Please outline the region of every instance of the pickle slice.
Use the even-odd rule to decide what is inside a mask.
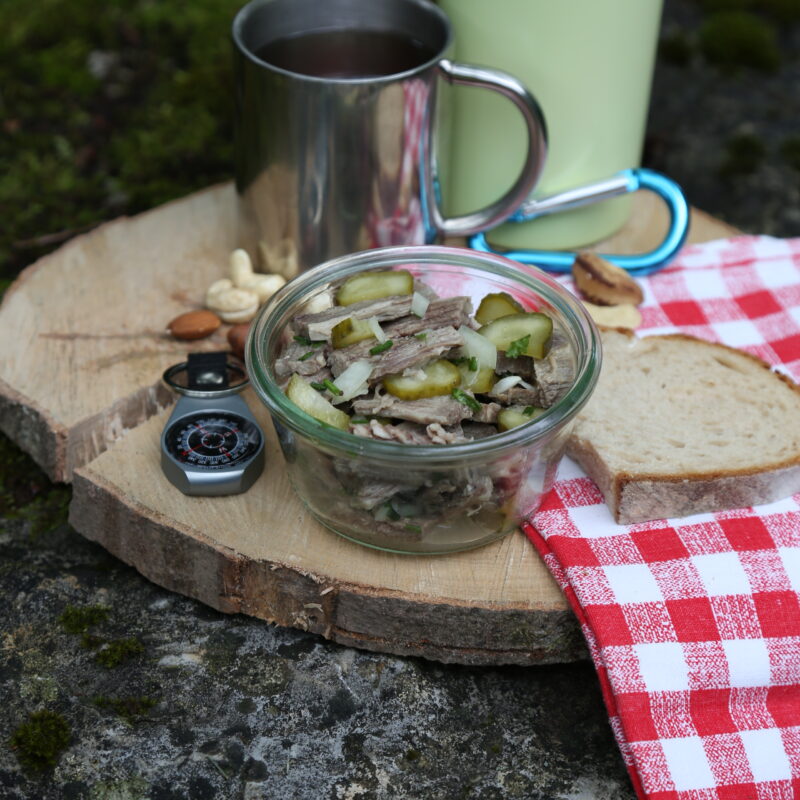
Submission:
[[[412,274],[405,270],[392,270],[368,272],[354,275],[347,279],[338,290],[336,296],[336,303],[341,306],[346,306],[358,302],[377,299],[395,295],[412,295],[414,290],[414,282]]]
[[[552,334],[553,324],[550,317],[540,312],[519,313],[499,318],[480,328],[478,333],[487,338],[494,343],[498,350],[506,351],[510,357],[526,355],[536,358],[543,358],[547,352]],[[524,337],[529,337],[526,342]]]
[[[349,415],[337,409],[307,382],[296,373],[291,378],[286,389],[286,397],[302,410],[319,421],[342,430],[347,430],[350,422]]]
[[[504,292],[487,294],[481,301],[475,315],[475,320],[483,326],[499,318],[520,313],[524,313],[524,308],[513,298],[508,294]]]
[[[331,331],[332,343],[333,348],[340,349],[364,340],[375,338],[375,334],[367,320],[350,318],[346,318],[334,326]]]
[[[387,392],[403,400],[414,400],[450,394],[453,389],[459,386],[461,379],[461,373],[455,365],[443,358],[432,362],[423,368],[425,378],[405,377],[400,374],[389,375],[383,379],[383,385]]]
[[[489,392],[497,380],[497,375],[491,367],[482,367],[475,371],[470,371],[467,364],[460,364],[458,368],[461,374],[461,387],[478,394]]]
[[[501,431],[506,431],[531,421],[543,413],[545,409],[531,406],[526,408],[518,406],[512,406],[501,410],[498,414],[497,419],[498,429]]]

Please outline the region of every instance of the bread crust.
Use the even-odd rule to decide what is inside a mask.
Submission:
[[[750,466],[720,470],[701,470],[676,474],[656,474],[645,472],[612,472],[588,436],[574,432],[569,438],[566,451],[598,485],[616,521],[624,525],[665,518],[672,518],[770,503],[800,491],[800,452],[764,467]],[[680,333],[645,338],[682,341],[693,346],[700,345],[731,353],[763,369],[793,392],[800,403],[800,386],[756,356],[741,350]],[[627,329],[601,327],[601,331],[613,331],[634,342],[644,341]]]

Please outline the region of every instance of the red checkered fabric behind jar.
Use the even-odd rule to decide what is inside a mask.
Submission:
[[[769,505],[626,526],[615,524],[596,485],[568,458],[561,465],[555,486],[525,531],[567,596],[581,624],[599,676],[611,724],[638,795],[653,800],[779,800],[800,797],[800,494]],[[680,331],[747,350],[800,382],[800,240],[780,240],[767,237],[739,237],[685,248],[673,265],[640,281],[645,293],[639,336]]]

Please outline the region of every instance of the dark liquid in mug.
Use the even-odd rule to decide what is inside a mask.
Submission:
[[[262,61],[291,72],[322,78],[365,78],[391,75],[413,69],[433,58],[435,51],[418,40],[397,32],[342,29],[338,30],[305,33],[272,41],[253,52]]]

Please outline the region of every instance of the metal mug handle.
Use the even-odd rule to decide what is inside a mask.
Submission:
[[[644,168],[623,170],[610,178],[540,199],[532,199],[522,204],[508,222],[527,222],[544,215],[565,211],[640,190],[650,190],[660,196],[668,207],[670,218],[669,228],[662,242],[650,252],[633,255],[602,254],[604,258],[636,275],[645,275],[660,269],[670,261],[685,242],[689,225],[689,206],[679,185],[663,174]],[[575,258],[576,252],[532,250],[494,251],[483,232],[469,238],[469,246],[481,252],[496,252],[525,264],[535,265],[552,272],[569,272]]]
[[[441,75],[449,84],[493,89],[515,104],[523,116],[528,135],[528,147],[525,161],[517,180],[506,193],[490,205],[468,214],[447,218],[443,216],[437,204],[431,202],[434,227],[444,236],[469,236],[496,226],[509,219],[531,193],[543,170],[547,151],[547,130],[543,114],[536,100],[527,88],[516,77],[501,71],[442,59],[438,64]],[[435,178],[429,174],[425,179],[428,183],[426,195],[432,199],[438,196],[435,185]]]

